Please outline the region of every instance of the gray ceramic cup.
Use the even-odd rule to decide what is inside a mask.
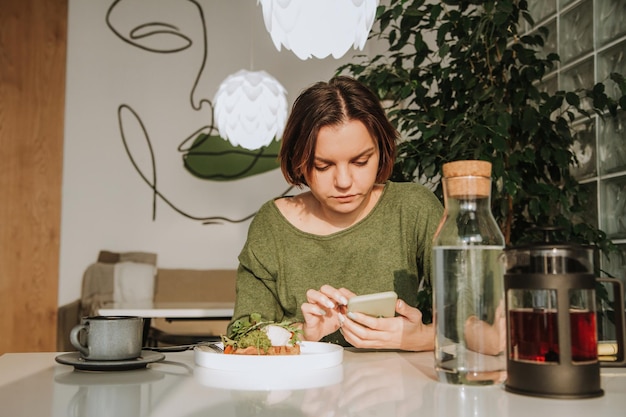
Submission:
[[[143,318],[126,316],[97,316],[82,318],[81,323],[72,329],[70,335],[70,342],[79,351],[82,358],[88,360],[110,361],[135,359],[141,355],[143,327]]]

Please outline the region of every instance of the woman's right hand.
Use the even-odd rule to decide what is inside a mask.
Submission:
[[[318,341],[325,336],[334,332],[340,328],[342,315],[345,311],[347,300],[355,294],[345,288],[337,289],[329,285],[324,285],[318,290],[311,289],[307,290],[307,302],[302,304],[301,309],[304,316],[303,330],[304,340],[311,341]]]

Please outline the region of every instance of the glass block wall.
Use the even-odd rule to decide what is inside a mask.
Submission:
[[[562,60],[557,69],[545,79],[544,86],[548,91],[555,89],[573,90],[580,87],[590,87],[596,82],[605,82],[608,94],[617,99],[619,90],[615,84],[607,79],[611,71],[626,75],[626,0],[528,0],[529,10],[535,21],[535,27],[525,27],[529,33],[541,26],[547,27],[550,33],[542,53],[557,52]],[[574,124],[576,141],[574,147],[579,163],[571,168],[573,175],[596,196],[594,204],[587,213],[588,220],[606,232],[620,250],[619,254],[612,255],[609,260],[601,256],[601,268],[609,274],[621,279],[626,287],[626,113],[621,111],[618,120],[595,118],[591,120],[584,118]]]

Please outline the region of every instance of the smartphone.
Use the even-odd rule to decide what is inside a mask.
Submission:
[[[394,317],[396,303],[398,296],[394,291],[390,291],[384,292],[364,295],[354,296],[348,300],[347,309],[348,312],[357,312],[366,314],[375,317]]]

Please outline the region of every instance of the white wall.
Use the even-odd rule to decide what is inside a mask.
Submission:
[[[156,252],[160,267],[209,268],[236,268],[238,254],[245,240],[249,222],[206,225],[181,215],[160,198],[156,199],[156,217],[153,221],[153,191],[132,165],[123,145],[117,113],[120,104],[130,105],[141,119],[153,148],[158,190],[180,210],[196,217],[225,216],[235,219],[249,216],[265,201],[285,191],[287,186],[278,169],[238,181],[218,182],[197,179],[185,171],[177,147],[187,137],[211,119],[207,105],[194,111],[189,100],[212,99],[220,83],[230,74],[242,69],[267,71],[286,88],[289,107],[301,90],[316,81],[329,79],[341,64],[354,60],[353,55],[365,53],[351,50],[340,61],[331,58],[302,61],[286,49],[277,52],[264,26],[261,6],[254,0],[205,0],[196,2],[179,0],[121,1],[111,16],[117,29],[129,30],[144,23],[157,22],[171,24],[170,29],[194,39],[193,46],[176,53],[153,53],[133,46],[116,36],[106,24],[105,15],[114,1],[69,0],[69,19],[65,139],[62,210],[59,306],[79,298],[83,270],[96,259],[99,250]],[[137,121],[126,111],[122,124],[131,152],[142,172],[151,178],[153,173],[146,140]],[[181,38],[174,36],[154,36],[136,40],[150,47],[175,47]],[[206,64],[192,98],[192,86],[202,64],[203,30],[206,29],[207,49]],[[207,23],[203,29],[197,4],[201,6]],[[376,46],[368,42],[365,52]]]

